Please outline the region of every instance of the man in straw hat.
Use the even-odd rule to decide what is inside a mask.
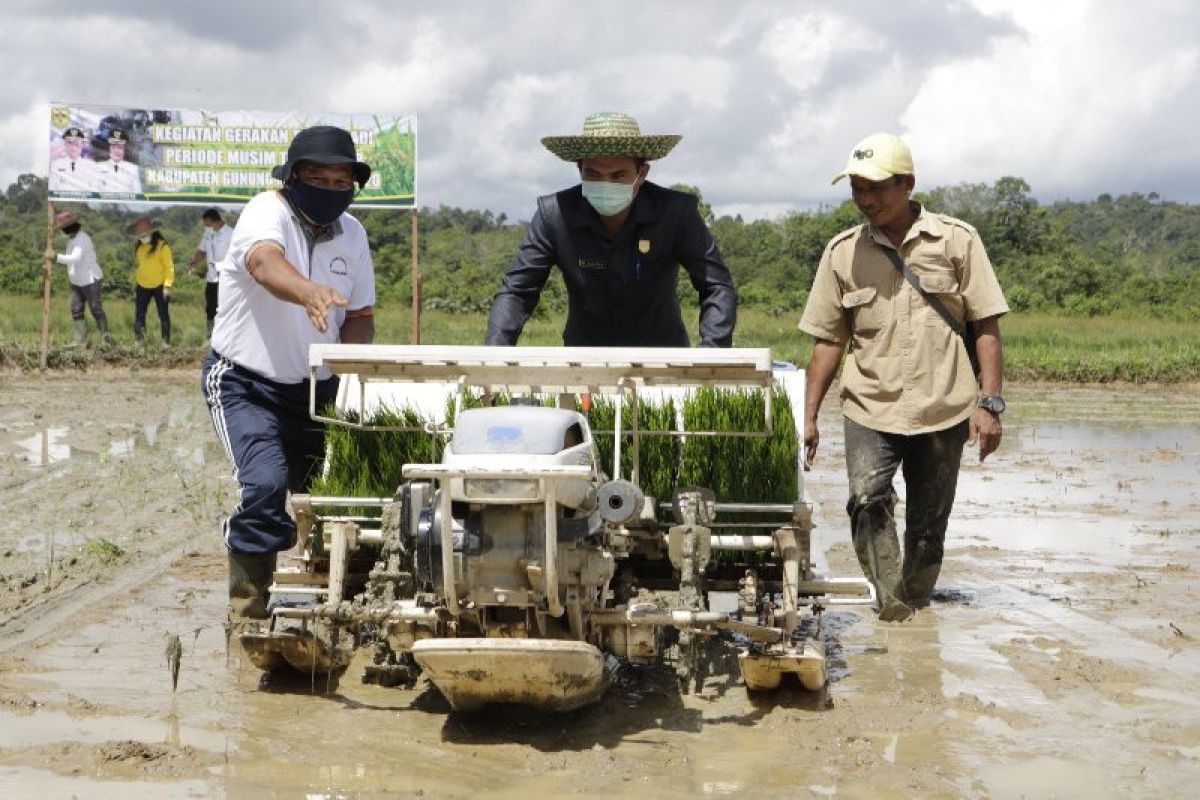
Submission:
[[[514,261],[494,299],[488,325],[487,344],[515,345],[554,266],[561,271],[568,291],[568,314],[562,337],[567,346],[642,346],[687,347],[689,342],[676,291],[678,269],[682,264],[700,298],[700,346],[731,347],[738,295],[712,235],[698,213],[698,197],[648,183],[649,162],[666,156],[682,137],[678,135],[642,135],[637,122],[627,114],[605,112],[586,117],[581,135],[543,137],[542,144],[559,158],[575,164],[583,183],[538,199],[538,206]]]
[[[63,155],[51,161],[48,187],[50,192],[92,192],[96,177],[94,162],[83,157],[83,149],[86,138],[82,129],[76,126],[68,126],[62,133]]]
[[[68,237],[66,251],[55,256],[57,262],[66,266],[71,289],[70,310],[74,327],[74,345],[79,346],[85,344],[87,339],[87,326],[85,316],[85,306],[90,310],[104,341],[109,341],[108,324],[101,298],[101,290],[103,274],[97,260],[92,238],[85,232],[75,215],[68,210],[55,214],[56,227]]]
[[[849,342],[849,356],[840,376],[852,541],[864,573],[877,589],[882,621],[901,621],[929,602],[940,571],[946,527],[953,504],[963,444],[978,441],[981,462],[1000,445],[1001,430],[1002,351],[998,318],[1009,310],[977,231],[965,222],[926,210],[910,198],[916,182],[911,152],[901,139],[883,132],[863,139],[852,150],[845,168],[832,181],[850,178],[852,197],[867,222],[833,237],[824,251],[799,328],[816,338],[807,376],[804,444],[806,469],[811,465],[819,443],[817,413]],[[902,467],[906,486],[906,525],[902,561],[894,514],[897,498],[892,479]],[[980,372],[977,379],[967,349],[966,322],[973,324]]]
[[[281,189],[259,193],[243,208],[224,259],[217,264],[220,297],[208,354],[202,368],[202,388],[217,434],[234,464],[240,502],[222,525],[228,551],[230,618],[239,623],[268,617],[267,603],[278,552],[294,545],[297,530],[285,506],[288,492],[306,491],[324,452],[324,428],[309,418],[310,387],[319,409],[335,400],[338,380],[325,369],[318,373],[316,385],[311,387],[308,354],[311,343],[369,343],[373,340],[374,270],[364,227],[346,211],[372,172],[368,165],[358,160],[353,140],[348,131],[328,125],[300,130],[289,146],[286,163],[273,168],[272,176],[284,182]]]

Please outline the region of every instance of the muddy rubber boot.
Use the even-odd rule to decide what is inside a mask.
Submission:
[[[269,598],[269,591],[276,565],[276,553],[244,554],[229,552],[228,556],[229,576],[229,609],[231,619],[268,619],[267,606]]]
[[[109,332],[107,319],[106,315],[102,315],[97,318],[97,321],[98,328],[101,335],[101,339],[104,344],[110,344],[112,340]]]
[[[880,608],[878,616],[879,620],[885,622],[904,622],[911,618],[915,613],[914,609],[905,603],[893,597],[883,601]]]
[[[852,528],[851,533],[854,548],[865,577],[874,585],[877,597],[879,620],[887,622],[898,622],[906,620],[913,615],[913,610],[904,602],[899,541],[895,531],[893,512],[895,501],[894,495],[887,495],[872,500],[851,511]]]
[[[74,338],[71,347],[77,348],[85,345],[87,340],[87,329],[86,320],[81,319],[73,320],[74,328]]]
[[[939,576],[943,558],[943,545],[941,539],[906,531],[905,536],[905,549],[902,572],[902,596],[905,602],[914,609],[928,607]]]

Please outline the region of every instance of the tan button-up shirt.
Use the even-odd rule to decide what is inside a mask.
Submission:
[[[883,248],[895,249],[882,232],[866,223],[835,236],[824,251],[799,328],[817,338],[851,346],[842,370],[841,395],[843,414],[855,422],[878,431],[911,435],[946,429],[971,416],[979,390],[962,339],[897,270]],[[978,320],[1007,313],[1008,307],[977,231],[965,222],[922,209],[898,251],[927,293],[936,295],[957,320]]]

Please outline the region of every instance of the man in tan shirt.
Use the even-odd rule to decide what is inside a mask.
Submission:
[[[1000,445],[1001,430],[1002,350],[998,318],[1009,310],[977,231],[965,222],[926,210],[910,198],[916,182],[910,150],[901,139],[882,132],[859,141],[834,183],[849,176],[853,199],[868,222],[834,236],[824,251],[799,328],[815,337],[813,356],[807,372],[804,446],[806,468],[810,467],[820,442],[816,416],[849,344],[849,353],[842,370],[841,393],[850,494],[848,505],[853,543],[864,573],[878,591],[881,620],[900,622],[928,603],[940,571],[946,527],[953,503],[963,445],[978,442],[981,462]],[[903,561],[896,529],[894,475],[902,467],[906,485],[906,522]],[[973,324],[980,371],[976,378],[961,330],[964,321]]]

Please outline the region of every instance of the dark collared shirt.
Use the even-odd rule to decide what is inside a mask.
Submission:
[[[731,347],[738,300],[733,282],[711,233],[699,215],[696,196],[645,183],[638,192],[626,223],[613,239],[605,232],[600,217],[583,197],[580,185],[538,199],[538,209],[491,308],[486,343],[490,345],[514,345],[533,310],[554,265],[562,272],[568,294],[568,314],[562,337],[566,346],[626,346],[685,347],[690,345],[676,293],[678,270],[682,264],[699,296],[701,346]]]

